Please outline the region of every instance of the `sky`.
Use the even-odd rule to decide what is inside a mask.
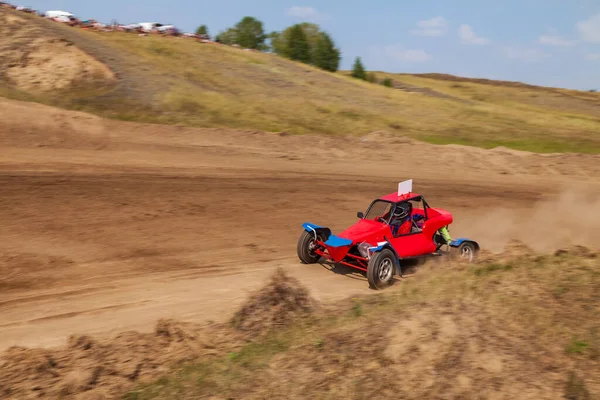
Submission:
[[[13,0],[18,5],[28,6],[40,11],[55,10],[68,11],[83,19],[93,18],[106,24],[116,19],[120,24],[153,21],[175,25],[183,31],[194,31],[197,26],[206,23],[212,36],[232,26],[245,16],[252,16],[262,20],[266,32],[279,31],[293,24],[306,21],[319,24],[323,30],[331,34],[342,55],[341,69],[350,69],[356,57],[360,57],[368,70],[415,73],[434,72],[470,77],[518,81],[533,84],[587,90],[600,88],[600,0],[412,0],[320,0],[218,0],[101,0],[27,0],[23,3]]]

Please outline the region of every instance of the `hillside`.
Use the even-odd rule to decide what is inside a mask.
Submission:
[[[512,88],[410,76],[400,77],[409,86],[395,90],[351,79],[342,73],[331,74],[269,54],[258,53],[222,46],[203,44],[180,38],[167,38],[121,33],[100,33],[71,28],[33,16],[2,9],[0,13],[0,23],[4,26],[0,41],[1,62],[0,72],[6,84],[0,90],[0,95],[21,100],[31,100],[124,120],[209,127],[225,127],[289,132],[363,135],[370,132],[383,130],[434,143],[458,143],[490,148],[501,145],[518,149],[545,152],[566,151],[600,153],[600,94],[544,90],[527,87]],[[53,79],[65,80],[64,75],[56,75],[57,68],[41,68],[56,62],[52,57],[62,57],[65,48],[76,48],[91,56],[74,66],[63,66],[62,71],[71,68],[71,86],[42,84]],[[61,46],[59,51],[48,52],[46,45],[38,43],[41,37]],[[42,60],[38,67],[32,66],[31,60]]]
[[[600,284],[597,253],[576,247],[553,256],[538,256],[515,242],[504,254],[486,259],[474,267],[458,264],[437,265],[403,285],[399,292],[370,298],[357,297],[303,319],[296,316],[296,324],[282,330],[277,324],[249,328],[239,322],[254,319],[268,322],[269,305],[281,290],[281,308],[286,305],[284,296],[290,296],[290,283],[277,276],[232,319],[232,324],[253,340],[219,356],[177,366],[167,375],[151,384],[139,385],[127,395],[126,399],[176,399],[209,398],[216,395],[226,398],[351,399],[386,398],[421,399],[572,399],[579,400],[596,399],[600,392],[600,316],[597,305]],[[298,298],[309,292],[296,287]]]
[[[331,304],[322,304],[311,297],[311,290],[279,268],[260,290],[255,291],[227,322],[203,326],[164,319],[157,322],[153,333],[128,332],[106,341],[85,335],[72,335],[65,346],[49,349],[13,347],[0,357],[0,389],[18,399],[43,396],[67,398],[178,399],[218,398],[355,399],[380,398],[431,399],[595,399],[600,393],[600,316],[597,305],[600,289],[597,252],[575,246],[549,255],[537,255],[515,241],[501,255],[487,256],[477,264],[445,263],[429,266],[400,284],[401,288],[375,296],[358,296]]]

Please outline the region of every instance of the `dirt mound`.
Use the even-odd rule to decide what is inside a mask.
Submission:
[[[315,300],[311,298],[307,289],[295,278],[288,276],[280,267],[271,278],[270,282],[258,292],[252,295],[244,306],[236,312],[231,321],[234,327],[242,331],[254,334],[261,334],[266,333],[275,327],[280,327],[288,325],[298,316],[307,315],[313,312],[316,306]]]
[[[213,325],[208,328],[189,323],[184,323],[171,319],[162,319],[157,322],[153,333],[125,332],[111,339],[101,341],[87,335],[70,335],[65,347],[53,349],[28,348],[16,346],[10,348],[0,356],[0,398],[23,399],[44,397],[57,398],[116,398],[132,388],[137,382],[148,382],[163,375],[172,367],[185,362],[203,360],[237,350],[244,344],[243,336],[224,325]],[[236,328],[257,337],[268,332],[274,327],[289,325],[296,317],[310,314],[316,307],[316,303],[298,280],[287,275],[282,269],[278,269],[266,287],[254,294],[232,319]]]
[[[585,246],[577,245],[573,245],[566,248],[559,249],[555,251],[554,255],[556,256],[567,255],[571,255],[586,258],[596,258],[599,254],[598,250],[594,250],[589,248]]]
[[[41,30],[38,26],[22,18],[15,18],[5,10],[0,9],[0,34],[4,39],[0,44],[0,78],[19,89],[27,91],[39,91],[48,92],[56,90],[67,89],[74,86],[102,85],[116,81],[115,74],[106,66],[78,48],[70,41],[49,35]]]
[[[72,335],[68,340],[67,346],[59,349],[29,349],[21,347],[11,347],[0,358],[0,397],[10,399],[21,399],[45,397],[56,398],[94,398],[115,398],[139,381],[149,381],[165,373],[171,365],[210,356],[215,354],[217,345],[211,341],[213,337],[194,325],[181,323],[173,320],[159,320],[154,333],[142,334],[134,331],[122,333],[110,341],[100,342],[89,336]],[[218,344],[221,350],[229,348],[224,344]],[[231,335],[216,336],[232,339]]]
[[[526,257],[534,255],[534,251],[527,245],[523,242],[519,240],[513,239],[508,242],[505,246],[504,252],[502,254],[505,258],[512,259],[520,257]]]

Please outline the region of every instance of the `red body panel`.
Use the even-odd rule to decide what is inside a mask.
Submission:
[[[390,240],[391,245],[400,257],[413,257],[433,253],[436,249],[436,245],[432,239],[436,231],[452,223],[453,219],[452,215],[447,211],[439,209],[428,208],[428,218],[424,223],[421,232],[397,237]],[[423,209],[413,209],[413,215],[416,213],[424,214]]]
[[[389,225],[373,220],[362,219],[337,235],[342,238],[352,240],[352,245],[366,242],[374,246],[381,242],[389,241],[399,257],[412,257],[419,256],[435,252],[436,246],[433,240],[434,233],[439,229],[452,223],[453,219],[452,214],[442,209],[432,208],[427,208],[428,218],[423,224],[422,232],[405,234],[394,238]],[[337,262],[343,259],[347,254],[351,246],[334,247],[326,246],[329,254]],[[425,215],[423,209],[414,208],[412,213]],[[399,198],[396,194],[394,200]],[[414,196],[408,196],[409,199]]]
[[[374,220],[361,219],[345,230],[336,235],[340,238],[351,240],[353,244],[340,246],[332,246],[322,243],[328,252],[321,254],[337,262],[352,266],[356,266],[347,262],[358,261],[366,266],[367,259],[348,253],[352,246],[365,242],[375,247],[382,242],[389,242],[400,258],[421,256],[435,252],[437,247],[433,239],[436,232],[443,227],[450,225],[453,221],[452,214],[442,209],[427,207],[427,220],[422,223],[421,232],[411,233],[407,233],[404,224],[400,229],[399,237],[393,237],[391,227],[387,224]],[[397,192],[379,198],[379,199],[395,203],[419,197],[418,193],[410,193],[398,196]],[[414,208],[412,212],[413,216],[417,214],[425,215],[424,209]],[[410,224],[408,231],[410,232]]]
[[[389,226],[377,221],[362,219],[355,224],[351,226],[337,235],[338,236],[343,238],[352,240],[354,244],[366,241],[375,244],[378,242],[385,240],[384,235],[391,237],[391,231]]]
[[[333,260],[333,261],[338,262],[342,260],[347,254],[351,247],[352,246],[348,246],[334,247],[325,245],[329,254]]]

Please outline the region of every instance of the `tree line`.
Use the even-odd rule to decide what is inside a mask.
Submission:
[[[282,31],[274,31],[266,34],[262,21],[250,16],[246,16],[233,26],[217,34],[214,40],[219,43],[230,45],[238,45],[244,48],[274,53],[286,58],[308,64],[335,73],[339,68],[341,57],[341,52],[330,35],[321,29],[319,25],[306,22],[293,25],[288,27]],[[351,77],[375,83],[377,79],[373,73],[367,74],[360,58],[356,57]],[[196,31],[198,35],[210,37],[207,25],[200,25]],[[393,87],[391,79],[387,78],[382,81],[383,86]]]
[[[246,16],[235,25],[217,34],[215,38],[216,42],[229,45],[238,45],[244,48],[272,52],[289,59],[309,64],[328,71],[334,72],[338,70],[341,57],[341,53],[328,33],[323,31],[317,24],[307,23],[295,24],[280,32],[276,31],[266,34],[262,21],[250,16]],[[199,35],[209,35],[207,25],[201,25],[195,32]]]

